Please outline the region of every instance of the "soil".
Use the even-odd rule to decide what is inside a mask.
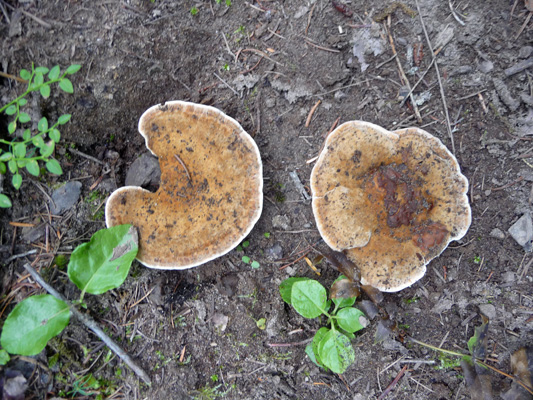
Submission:
[[[55,155],[65,174],[32,179],[28,173],[18,192],[4,181],[3,190],[13,201],[13,208],[1,210],[0,257],[3,261],[36,248],[41,254],[11,259],[1,270],[4,294],[2,321],[17,302],[43,290],[24,275],[23,263],[31,261],[57,289],[73,300],[80,294],[53,260],[56,254],[68,254],[104,225],[102,210],[107,195],[124,184],[129,167],[146,149],[136,123],[148,107],[173,99],[212,105],[237,120],[258,144],[264,164],[264,210],[247,240],[250,246],[186,271],[152,271],[135,262],[125,285],[102,296],[87,296],[88,312],[149,374],[153,385],[148,386],[115,357],[109,357],[100,340],[81,324],[73,323],[39,355],[29,360],[15,357],[6,368],[24,371],[28,380],[27,398],[83,396],[76,388],[81,377],[93,374],[103,395],[118,398],[179,399],[224,397],[230,399],[377,399],[392,382],[389,399],[469,399],[461,368],[441,364],[443,355],[401,339],[408,335],[435,346],[464,352],[483,311],[491,319],[488,337],[489,356],[494,366],[510,373],[509,354],[533,340],[533,269],[527,269],[531,256],[508,233],[509,227],[532,208],[531,77],[527,68],[507,77],[505,70],[530,57],[533,51],[530,15],[522,0],[463,1],[454,3],[458,23],[446,1],[419,0],[420,15],[415,1],[398,2],[361,0],[257,1],[187,1],[156,0],[68,1],[0,0],[1,70],[14,75],[33,63],[44,66],[82,64],[82,70],[72,77],[74,95],[55,93],[46,101],[36,97],[28,104],[34,113],[54,118],[63,113],[72,113],[72,120],[63,127]],[[306,357],[304,344],[325,321],[304,319],[280,299],[278,285],[289,276],[308,276],[329,287],[338,275],[326,260],[317,265],[318,276],[302,259],[283,269],[319,238],[310,204],[289,173],[294,172],[305,187],[326,134],[336,121],[365,120],[392,130],[410,126],[422,127],[453,150],[470,185],[472,224],[464,239],[453,243],[428,265],[427,273],[419,282],[397,293],[386,293],[383,305],[401,330],[382,343],[374,343],[377,318],[353,340],[357,360],[341,377],[320,369]],[[81,199],[59,217],[50,217],[47,198],[62,182],[81,181]],[[422,121],[398,96],[405,93],[396,58],[400,62],[412,86],[423,77],[415,92]],[[24,91],[24,84],[0,77],[2,105]],[[512,381],[496,373],[490,375],[495,394],[507,390]],[[435,49],[441,82],[437,78],[421,20]],[[255,269],[241,260],[244,254],[261,265]],[[448,131],[442,96],[446,100],[452,136]],[[48,360],[59,353],[58,363],[48,369]],[[391,32],[398,58],[394,57],[387,30]],[[313,249],[307,256],[312,261],[319,254]],[[351,14],[333,3],[347,4]],[[306,125],[311,108],[321,101]],[[8,119],[2,116],[2,136]],[[28,227],[14,226],[13,222],[32,224]]]

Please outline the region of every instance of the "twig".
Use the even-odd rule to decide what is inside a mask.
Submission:
[[[133,361],[129,355],[108,336],[103,331],[93,319],[87,315],[81,313],[67,300],[63,296],[47,283],[44,280],[38,272],[31,267],[29,263],[25,263],[24,267],[41,286],[47,290],[50,294],[66,303],[74,316],[88,328],[92,331],[117,355],[147,384],[151,384],[150,378],[144,370]]]
[[[235,54],[231,51],[230,47],[225,34],[223,33],[225,32],[221,32],[221,34],[224,40],[227,49],[229,54],[234,58],[234,62],[236,63],[237,62],[237,58]]]
[[[516,64],[515,65],[504,70],[506,77],[509,77],[525,70],[533,66],[533,57],[531,57],[527,59]]]
[[[248,73],[252,71],[260,64],[264,57],[261,57],[257,63],[252,67],[244,71],[241,71],[240,74],[244,74]]]
[[[280,63],[271,58],[264,52],[263,51],[252,48],[246,48],[239,51],[236,56],[236,62],[240,53],[249,52],[253,52],[260,55],[273,62],[276,64],[283,66],[284,65]]]
[[[309,127],[310,124],[314,113],[321,102],[321,100],[318,100],[315,104],[311,109],[306,120],[305,126],[306,128]]]
[[[307,344],[313,340],[313,337],[309,338],[299,342],[285,343],[268,343],[266,344],[270,347],[288,347],[302,345]]]
[[[340,53],[340,50],[324,47],[314,43],[308,39],[306,38],[303,40],[308,44],[318,49],[323,50],[329,52],[336,53]]]
[[[5,78],[15,80],[22,83],[28,83],[28,81],[21,78],[17,76],[0,71],[0,76]]]
[[[13,255],[1,263],[4,265],[7,265],[12,261],[16,259],[26,257],[26,256],[35,254],[39,251],[35,249],[33,250],[31,250],[24,253]]]
[[[190,183],[191,179],[191,178],[187,168],[186,167],[184,163],[179,156],[175,154],[174,156],[179,162],[185,171],[187,177]]]
[[[397,56],[395,59],[401,76],[404,83],[408,88],[410,93],[409,95],[418,123],[422,123],[422,118],[419,111],[418,107],[414,99],[409,81],[406,76],[402,66],[401,62]],[[397,55],[394,42],[391,33],[389,29],[387,29],[385,22],[384,24],[385,28],[388,34],[389,40],[393,54]]]
[[[313,13],[314,10],[317,3],[314,3],[309,13],[308,18],[307,24],[305,32],[306,37],[308,34],[308,30],[310,26]]]
[[[483,93],[488,90],[486,89],[484,89],[478,92],[474,93],[458,98],[454,99],[457,101],[465,100],[469,98],[477,96],[482,93]]]
[[[529,12],[529,13],[523,24],[520,29],[516,35],[514,39],[516,41],[523,31],[528,24],[533,14],[533,12]]]
[[[452,149],[453,154],[455,154],[455,146],[453,133],[451,127],[450,119],[446,100],[443,86],[437,61],[435,57],[432,45],[427,32],[420,8],[418,0],[415,0],[416,5],[418,14],[420,19],[421,25],[423,29],[428,46],[431,52],[438,81],[443,105],[447,124],[447,128],[451,143]]]
[[[25,15],[29,17],[39,24],[48,29],[52,29],[52,25],[36,16],[22,9],[20,11]]]
[[[451,0],[449,0],[449,7],[453,16],[460,25],[464,26],[465,24],[459,17],[456,13],[453,7]]]
[[[407,96],[406,95],[400,104],[400,107],[404,106],[403,105],[411,95],[414,91],[417,86],[422,82],[426,75],[429,71],[433,65],[435,61],[435,56],[426,70],[419,79],[413,86],[409,92]]]
[[[227,87],[237,96],[239,96],[238,92],[234,89],[225,81],[215,72],[214,73],[214,74],[216,77],[218,79]]]
[[[395,378],[391,383],[385,390],[378,398],[378,400],[381,400],[385,398],[398,382],[400,379],[404,374],[407,369],[407,365],[404,365],[404,366],[400,371]]]
[[[326,92],[313,95],[313,97],[323,96],[329,94],[345,89],[355,86],[358,86],[362,84],[370,82],[371,79],[365,79],[367,80],[357,82],[331,90]]]
[[[74,154],[85,158],[97,163],[101,165],[105,165],[105,162],[102,161],[92,156],[86,154],[82,152],[75,149],[69,148],[68,151]]]
[[[521,176],[519,178],[514,181],[499,187],[494,188],[490,188],[491,191],[499,191],[505,189],[514,185],[525,179],[523,178],[525,177]]]

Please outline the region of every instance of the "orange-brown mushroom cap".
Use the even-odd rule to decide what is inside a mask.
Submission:
[[[359,121],[352,121],[343,124],[330,134],[311,174],[312,206],[318,228],[325,242],[334,250],[342,251],[360,268],[362,284],[370,285],[386,292],[398,291],[413,284],[425,274],[427,263],[441,253],[452,240],[457,240],[464,236],[471,224],[471,212],[467,197],[468,181],[461,173],[457,160],[437,138],[419,128],[410,128],[391,132],[371,123]]]
[[[108,227],[128,223],[137,227],[139,234],[139,250],[137,259],[147,267],[165,269],[184,269],[199,265],[225,254],[246,237],[259,218],[262,210],[263,196],[262,163],[257,145],[235,120],[213,107],[178,101],[173,101],[151,107],[141,116],[138,128],[151,152],[159,158],[161,173],[160,187],[154,194],[139,187],[126,186],[115,191],[108,200],[106,206],[106,223]]]

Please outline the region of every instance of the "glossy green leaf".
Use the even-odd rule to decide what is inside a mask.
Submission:
[[[25,80],[29,80],[31,76],[31,74],[28,70],[24,69],[21,69],[20,72],[20,77]]]
[[[137,254],[138,248],[138,237],[136,229],[131,225],[119,225],[107,229],[103,229],[95,233],[89,242],[78,246],[71,255],[68,267],[68,274],[70,279],[83,293],[100,294],[120,286],[128,275],[131,265]]]
[[[62,170],[60,165],[58,161],[54,159],[49,159],[51,160],[47,161],[45,165],[47,170],[51,173],[53,174],[60,175],[62,174]]]
[[[58,143],[60,140],[60,132],[58,129],[54,128],[48,134],[49,138],[55,142],[56,143]]]
[[[43,146],[44,146],[44,138],[43,140],[42,136],[36,136],[32,138],[32,142],[35,147],[39,148]]]
[[[12,176],[12,184],[14,188],[18,190],[20,187],[22,183],[22,176],[19,174],[17,173]]]
[[[34,76],[33,82],[35,86],[38,86],[43,84],[44,82],[44,77],[42,72],[36,72]]]
[[[291,304],[291,295],[293,284],[296,282],[309,280],[309,278],[303,277],[293,277],[285,279],[280,285],[279,288],[281,297],[286,303]]]
[[[55,142],[53,141],[51,141],[47,144],[43,144],[39,149],[40,154],[45,158],[47,158],[51,156],[55,148]]]
[[[291,293],[291,303],[297,312],[306,318],[315,318],[322,314],[327,309],[327,296],[326,289],[318,282],[314,280],[310,280],[306,281],[294,282]]]
[[[355,302],[356,298],[359,294],[355,291],[351,281],[348,281],[344,275],[340,275],[333,283],[330,292],[330,296],[335,305],[339,308],[348,307],[352,306]],[[354,295],[351,297],[345,297],[345,293]],[[346,292],[346,286],[348,286],[348,290]],[[340,298],[335,296],[340,295]]]
[[[39,176],[40,170],[38,163],[36,160],[30,160],[26,166],[27,171],[32,175],[37,176]]]
[[[18,118],[19,122],[23,123],[27,123],[27,122],[31,121],[31,117],[27,113],[23,112],[21,113],[20,113]]]
[[[12,105],[8,107],[5,111],[6,114],[9,115],[14,115],[17,111],[17,107],[14,105]]]
[[[16,162],[18,168],[24,168],[28,163],[30,161],[25,158],[20,158],[22,159],[17,159]]]
[[[16,123],[15,121],[11,121],[8,125],[8,130],[9,134],[13,134],[15,132],[16,128]]]
[[[313,350],[313,346],[312,343],[308,343],[305,349],[305,353],[306,353],[313,363],[319,367],[323,367],[318,362],[315,354]]]
[[[67,123],[71,118],[71,114],[62,114],[58,119],[58,121],[59,125],[63,125]]]
[[[10,199],[6,195],[2,194],[0,194],[0,208],[8,208],[12,207],[12,203]]]
[[[27,99],[23,98],[19,99],[18,102],[19,106],[25,106],[27,103]]]
[[[344,373],[349,366],[355,361],[355,353],[349,339],[344,335],[337,331],[332,330],[324,335],[318,346],[318,354],[323,364],[335,373],[340,374]]]
[[[4,162],[0,162],[0,174],[2,175],[6,174],[7,170],[7,167],[5,163]]]
[[[81,65],[76,64],[72,64],[74,65],[69,66],[66,71],[66,74],[71,75],[77,72],[81,69]]]
[[[0,365],[4,366],[5,365],[10,361],[10,357],[6,350],[2,349],[0,349]]]
[[[72,94],[74,90],[73,91],[73,86],[71,82],[68,78],[63,78],[59,83],[59,85],[60,89],[67,93]]]
[[[25,129],[23,133],[23,140],[26,140],[24,141],[31,139],[31,133],[30,129]]]
[[[320,366],[328,370],[328,369],[323,363],[318,352],[318,348],[320,343],[327,333],[328,334],[330,331],[330,329],[325,327],[321,327],[316,333],[311,344],[316,363]]]
[[[339,327],[348,332],[351,333],[358,331],[364,328],[369,324],[363,312],[355,308],[351,307],[347,307],[339,310],[336,315],[337,317],[336,321]]]
[[[48,121],[46,117],[43,117],[39,120],[38,125],[38,130],[41,132],[43,132],[47,130],[48,128]]]
[[[18,354],[28,356],[36,355],[44,349],[48,341],[59,334],[65,328],[69,321],[70,313],[68,305],[64,302],[50,295],[44,294],[29,297],[18,304],[12,311],[7,318],[4,324],[1,336],[1,344],[4,349],[13,354]]]
[[[36,67],[34,71],[37,73],[41,74],[43,75],[48,73],[49,72],[49,68],[42,66],[38,66],[40,67]]]
[[[26,147],[24,143],[20,142],[13,147],[13,153],[16,158],[24,158],[26,154]]]
[[[48,75],[48,79],[51,80],[55,80],[59,78],[60,74],[60,69],[59,65],[55,65],[49,72]]]
[[[42,97],[46,99],[47,98],[50,96],[51,90],[49,85],[45,85],[40,88],[40,93]]]
[[[18,171],[18,169],[16,161],[14,158],[11,158],[8,162],[8,168],[11,173],[14,174]]]
[[[11,152],[6,152],[0,155],[0,161],[7,161],[11,160],[13,156]]]

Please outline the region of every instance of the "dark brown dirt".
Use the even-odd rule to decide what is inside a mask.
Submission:
[[[384,307],[404,332],[421,341],[464,352],[482,311],[490,315],[489,350],[492,365],[508,372],[510,352],[533,341],[533,270],[525,268],[531,258],[507,233],[508,228],[531,208],[532,171],[531,148],[531,78],[529,69],[507,77],[504,70],[531,56],[531,22],[520,32],[528,13],[520,0],[511,16],[514,1],[498,0],[455,2],[464,26],[454,20],[447,1],[419,0],[422,17],[436,51],[444,32],[450,39],[437,59],[453,131],[454,147],[447,130],[440,88],[419,16],[412,17],[397,7],[390,17],[390,30],[403,70],[411,70],[408,48],[423,43],[423,54],[417,75],[407,74],[412,86],[429,69],[414,93],[426,101],[420,105],[421,123],[399,99],[401,80],[384,24],[372,22],[393,2],[345,1],[354,14],[350,18],[335,8],[330,0],[233,2],[230,7],[211,1],[131,0],[93,1],[0,0],[1,70],[12,75],[31,65],[84,65],[73,78],[75,93],[34,101],[36,112],[51,117],[70,112],[73,120],[65,126],[56,154],[65,174],[38,180],[26,175],[22,188],[16,192],[4,180],[3,189],[13,200],[14,208],[1,211],[0,259],[36,248],[43,253],[36,263],[48,279],[71,300],[79,295],[46,254],[67,254],[105,224],[100,211],[109,192],[123,185],[129,166],[146,149],[137,129],[138,118],[150,106],[170,100],[184,100],[213,105],[239,121],[259,145],[264,164],[264,214],[248,237],[250,245],[192,270],[169,272],[150,270],[135,264],[124,286],[107,294],[87,297],[89,313],[150,373],[153,384],[148,388],[116,358],[108,359],[98,339],[82,326],[72,323],[37,359],[43,364],[58,351],[59,363],[50,370],[39,366],[29,381],[28,398],[66,397],[78,377],[91,373],[118,398],[180,399],[225,397],[229,399],[376,399],[407,364],[408,369],[386,398],[407,399],[466,399],[468,395],[460,367],[442,367],[439,353],[393,339],[374,345],[376,320],[353,340],[357,359],[342,377],[320,370],[305,356],[304,345],[273,347],[269,344],[300,342],[311,337],[321,322],[306,320],[282,302],[277,285],[289,275],[313,277],[329,287],[338,274],[324,261],[318,265],[319,277],[302,260],[281,271],[280,267],[298,258],[298,252],[320,239],[309,204],[288,174],[294,170],[307,187],[313,162],[334,121],[365,120],[392,130],[415,125],[433,134],[454,151],[469,182],[473,222],[467,235],[430,263],[426,276],[408,289],[385,295]],[[59,218],[49,218],[46,198],[58,184],[74,179],[83,183],[81,201]],[[3,321],[13,304],[40,289],[19,282],[25,257],[13,260],[2,268],[4,296],[18,289],[2,316]],[[0,77],[2,105],[22,92],[21,84]],[[495,393],[508,389],[511,380],[492,374]],[[256,270],[241,261],[243,254],[261,263]],[[319,99],[320,103],[306,128],[307,115]],[[8,222],[32,223],[34,228],[15,227]],[[19,360],[8,366],[17,369],[31,365]],[[259,329],[259,319],[266,318],[266,329]],[[79,151],[96,158],[104,165],[82,156]],[[48,252],[44,226],[49,225]],[[416,11],[415,0],[404,3]],[[4,136],[6,118],[0,126]]]

